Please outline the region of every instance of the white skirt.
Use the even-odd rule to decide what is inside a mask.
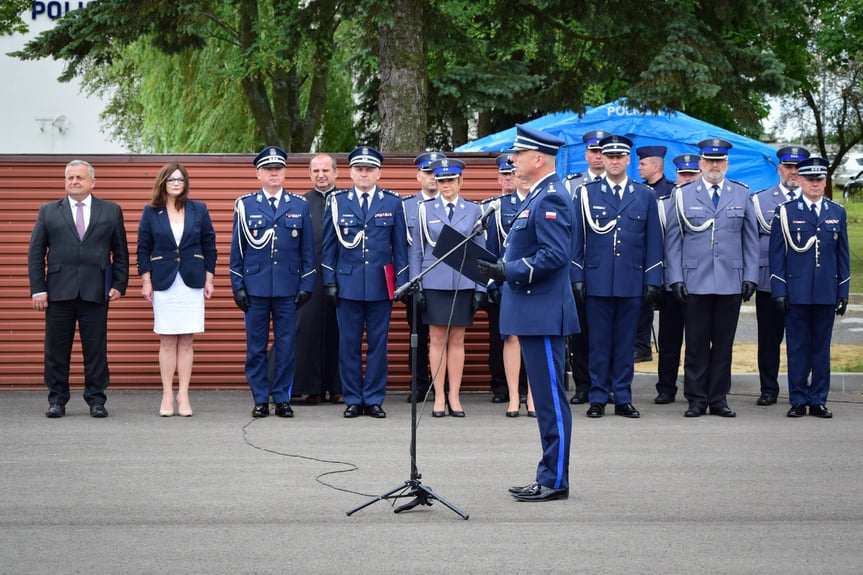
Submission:
[[[199,333],[204,332],[204,301],[203,288],[190,288],[183,281],[178,272],[173,283],[167,290],[154,291],[153,307],[154,311],[154,332],[161,335],[169,335]]]

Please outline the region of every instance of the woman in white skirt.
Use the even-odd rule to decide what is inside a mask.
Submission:
[[[189,390],[193,361],[193,334],[204,332],[204,301],[214,294],[213,281],[217,256],[215,232],[205,203],[188,199],[189,177],[185,166],[172,162],[162,168],[155,180],[150,204],[144,207],[138,230],[137,251],[137,267],[143,283],[142,295],[154,305],[154,332],[160,335],[159,363],[163,392],[159,415],[165,417],[174,415],[173,379],[175,372],[178,377],[177,414],[190,417],[193,413],[189,398]]]

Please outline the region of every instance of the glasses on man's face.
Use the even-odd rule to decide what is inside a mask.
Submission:
[[[185,178],[181,177],[177,177],[175,178],[170,178],[166,179],[166,183],[171,184],[181,184],[185,182]]]

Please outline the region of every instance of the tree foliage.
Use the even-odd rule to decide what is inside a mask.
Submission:
[[[31,6],[32,2],[28,0],[3,0],[0,3],[0,35],[15,33],[25,33],[28,28],[25,22],[22,20],[21,15]]]

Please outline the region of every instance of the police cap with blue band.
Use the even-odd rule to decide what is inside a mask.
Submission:
[[[425,152],[420,154],[414,158],[414,162],[419,171],[427,172],[431,172],[431,163],[439,159],[447,158],[443,152]]]
[[[674,157],[673,162],[676,167],[677,172],[682,173],[700,173],[699,156],[695,154],[685,154]]]
[[[514,173],[515,169],[511,162],[511,154],[501,154],[496,157],[495,161],[498,167],[498,174],[510,174]]]
[[[460,177],[466,165],[463,161],[457,159],[447,158],[442,158],[431,163],[430,167],[436,180],[451,179]]]
[[[776,154],[780,161],[780,164],[789,165],[796,165],[810,157],[810,152],[805,148],[801,146],[786,146],[778,150]]]
[[[720,160],[727,159],[729,150],[733,147],[730,142],[717,138],[710,138],[701,141],[697,145],[700,149],[701,157],[705,159]]]
[[[600,130],[594,130],[583,135],[582,139],[585,144],[587,149],[592,150],[596,150],[598,151],[602,149],[601,140],[612,134],[608,132]]]

